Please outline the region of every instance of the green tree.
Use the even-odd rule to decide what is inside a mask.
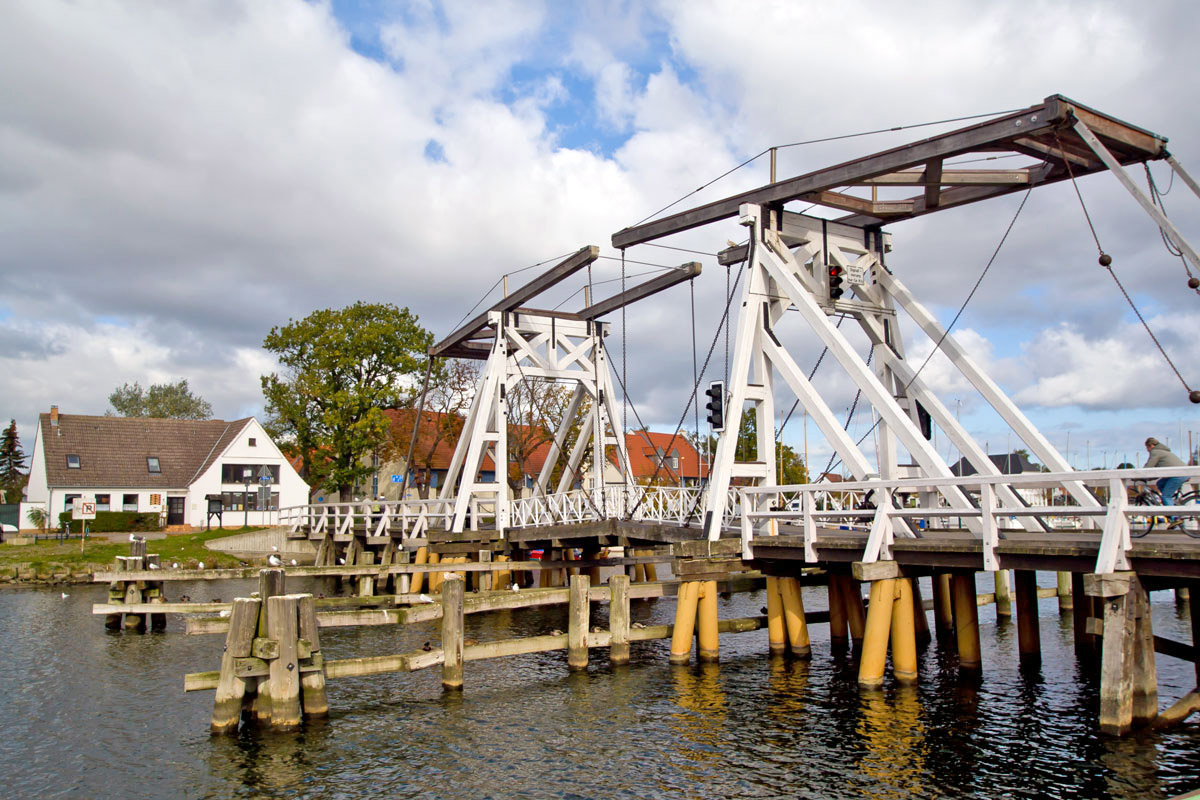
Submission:
[[[190,392],[187,379],[181,379],[175,383],[152,384],[146,391],[136,382],[132,384],[126,383],[112,392],[108,399],[114,411],[105,412],[107,416],[165,418],[203,420],[212,418],[212,406],[201,397]]]
[[[268,415],[267,428],[278,437],[288,453],[301,457],[303,471],[311,484],[337,490],[343,499],[348,497],[356,481],[368,478],[372,471],[367,455],[385,449],[389,425],[382,409],[410,404],[413,390],[402,383],[424,370],[427,349],[434,337],[419,324],[417,316],[391,304],[372,304],[359,302],[345,308],[317,310],[303,319],[272,328],[264,341],[264,348],[277,356],[283,372],[260,377]]]
[[[25,465],[26,457],[21,448],[15,420],[10,420],[10,425],[6,428],[0,441],[0,492],[3,492],[6,501],[13,502],[12,496],[15,492],[16,503],[20,501],[21,491],[27,479],[27,475],[22,471]]]

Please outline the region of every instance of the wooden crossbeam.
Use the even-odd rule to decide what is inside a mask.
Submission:
[[[662,291],[681,282],[698,276],[703,269],[699,262],[689,262],[676,269],[654,278],[606,300],[590,305],[578,312],[578,316],[585,319],[595,319],[644,298]]]

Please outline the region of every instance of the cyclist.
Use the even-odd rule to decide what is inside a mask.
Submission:
[[[1184,462],[1154,437],[1148,437],[1144,443],[1149,456],[1144,468],[1179,466],[1184,466]],[[1186,481],[1186,477],[1165,477],[1156,481],[1164,505],[1175,505],[1177,493]],[[1169,527],[1175,528],[1180,526],[1181,522],[1180,518],[1173,518]]]

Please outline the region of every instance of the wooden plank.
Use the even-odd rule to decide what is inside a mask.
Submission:
[[[578,314],[581,318],[593,320],[637,301],[653,295],[684,281],[689,280],[702,273],[702,265],[698,262],[689,262],[607,299],[583,308]]]
[[[328,702],[325,684],[324,668],[302,673],[300,681],[303,716],[311,718],[328,716]],[[307,642],[309,653],[307,657],[318,663],[323,663],[314,598],[311,594],[301,595],[298,604],[298,633],[301,641]]]
[[[485,311],[430,348],[429,352],[430,356],[441,356],[449,349],[459,345],[488,325],[488,315],[493,312],[506,312],[521,306],[547,289],[555,285],[595,261],[599,256],[599,247],[589,246],[579,250],[523,286],[510,293]]]
[[[300,698],[299,661],[297,650],[298,626],[298,595],[272,596],[266,600],[268,631],[272,639],[278,642],[278,657],[270,661],[268,678],[272,728],[282,731],[298,729],[302,722],[302,711]]]
[[[210,725],[211,733],[224,734],[236,731],[241,713],[242,701],[246,691],[246,680],[236,674],[234,666],[237,659],[249,656],[257,625],[260,601],[253,598],[237,598],[234,602],[229,622],[230,626],[219,672],[212,688],[217,689]],[[199,681],[185,679],[185,691],[192,691]]]

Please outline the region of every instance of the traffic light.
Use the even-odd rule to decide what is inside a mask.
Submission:
[[[831,301],[836,301],[844,294],[843,283],[843,269],[840,265],[834,264],[828,266],[829,288],[829,297]]]
[[[711,383],[705,391],[705,395],[709,398],[706,404],[707,414],[706,418],[714,432],[724,431],[724,408],[725,390],[723,381],[716,381]]]

